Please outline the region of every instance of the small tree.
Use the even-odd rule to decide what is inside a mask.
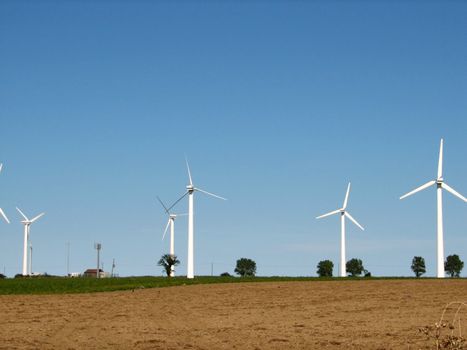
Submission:
[[[238,274],[242,277],[249,276],[255,276],[256,272],[256,264],[253,260],[246,258],[242,258],[237,260],[236,265],[234,272]]]
[[[415,274],[418,279],[422,274],[423,274],[426,272],[425,263],[425,261],[423,257],[418,256],[414,256],[411,267],[412,270]]]
[[[352,277],[359,276],[361,275],[364,270],[362,260],[354,258],[353,258],[346,263],[346,272],[350,274]]]
[[[450,274],[451,277],[459,277],[464,265],[464,262],[460,260],[459,256],[456,254],[447,257],[445,263],[445,271]]]
[[[171,277],[172,267],[180,264],[180,262],[175,255],[168,254],[164,254],[158,262],[158,266],[161,266],[165,269],[163,270],[167,275],[167,277]]]
[[[320,278],[321,277],[332,277],[333,273],[333,269],[334,265],[332,261],[328,260],[322,260],[324,261],[320,261],[317,266],[317,272]]]

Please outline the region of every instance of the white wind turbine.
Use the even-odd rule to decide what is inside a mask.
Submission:
[[[467,202],[467,199],[444,182],[442,169],[443,165],[443,139],[441,139],[440,144],[438,167],[438,172],[436,180],[432,180],[408,193],[400,197],[401,200],[405,198],[429,187],[436,184],[437,188],[437,278],[445,278],[444,261],[444,248],[443,225],[442,202],[442,189],[444,189],[465,202]]]
[[[349,218],[350,220],[362,230],[364,229],[346,210],[351,185],[349,181],[347,190],[342,208],[336,210],[322,215],[317,217],[316,219],[320,219],[328,216],[340,213],[341,217],[341,245],[340,266],[340,277],[346,277],[346,262],[345,239],[345,217]]]
[[[227,199],[201,189],[194,186],[193,183],[189,166],[187,159],[186,161],[186,162],[190,184],[186,186],[187,190],[168,210],[172,209],[177,203],[187,195],[188,195],[188,240],[187,273],[187,278],[191,279],[194,278],[194,218],[193,197],[195,190],[206,194],[223,200],[227,200]]]
[[[34,219],[29,220],[23,212],[17,207],[18,208],[16,208],[21,215],[24,219],[24,220],[20,222],[24,224],[24,235],[23,256],[23,262],[22,275],[26,276],[27,274],[28,276],[28,246],[30,229],[30,225],[36,221],[46,213],[42,213],[33,218]]]
[[[169,227],[170,225],[170,249],[169,253],[172,257],[173,256],[175,255],[174,246],[174,238],[175,228],[174,228],[176,216],[183,216],[188,214],[172,214],[159,197],[157,197],[158,200],[164,209],[168,216],[168,221],[163,234],[162,240],[164,239],[166,234]],[[175,276],[174,266],[172,266],[170,276],[173,277]]]
[[[9,219],[7,217],[2,209],[0,207],[0,214],[7,223],[10,223]],[[0,172],[2,171],[3,165],[4,164],[0,163]]]

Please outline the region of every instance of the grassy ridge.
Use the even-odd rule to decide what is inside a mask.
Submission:
[[[219,283],[261,282],[284,281],[297,281],[318,280],[317,278],[299,277],[257,277],[249,278],[227,277],[197,277],[194,279],[188,279],[184,277],[178,277],[172,278],[144,276],[138,277],[104,278],[100,279],[90,278],[39,277],[35,278],[26,278],[6,279],[0,280],[0,295],[23,294],[51,294],[80,293],[99,292],[148,288],[155,288],[184,285]]]
[[[0,279],[0,295],[25,294],[59,294],[100,292],[137,289],[144,288],[156,288],[185,285],[220,283],[264,282],[308,281],[354,281],[371,280],[404,279],[416,279],[411,277],[347,278],[329,278],[307,277],[253,277],[249,278],[231,277],[213,277],[201,276],[194,279],[188,279],[184,277],[167,278],[163,277],[141,276],[143,277],[137,277],[103,278],[102,279],[88,278],[41,277],[31,278]]]

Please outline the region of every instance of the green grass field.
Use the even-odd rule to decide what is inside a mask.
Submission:
[[[177,277],[173,278],[159,277],[144,276],[140,277],[127,277],[105,278],[98,279],[92,278],[39,277],[31,278],[0,279],[0,295],[25,294],[51,294],[84,293],[100,292],[149,288],[156,288],[185,285],[220,283],[266,282],[307,281],[347,281],[385,279],[412,279],[410,278],[397,277],[369,278],[329,278],[307,277],[252,277],[248,278],[232,277],[212,277],[202,276],[192,279],[188,279],[184,277]]]
[[[140,277],[131,277],[103,278],[99,279],[93,278],[75,278],[53,277],[20,278],[10,279],[4,279],[0,280],[0,295],[17,294],[49,294],[102,292],[107,291],[127,290],[145,288],[155,288],[184,285],[219,283],[257,282],[266,281],[313,280],[313,278],[264,277],[243,278],[231,277],[197,277],[194,279],[188,279],[184,277],[177,277],[173,278],[159,277],[144,276]]]

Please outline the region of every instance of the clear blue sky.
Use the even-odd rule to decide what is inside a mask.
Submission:
[[[425,256],[428,275],[435,276],[436,248],[436,196],[434,187],[400,202],[398,196],[436,177],[439,138],[445,137],[445,181],[467,196],[467,3],[460,1],[239,2],[61,1],[1,1],[0,6],[0,160],[5,166],[0,178],[0,205],[13,222],[9,225],[0,222],[0,266],[10,276],[21,271],[23,236],[16,205],[32,216],[45,210],[46,215],[32,226],[33,271],[66,274],[66,243],[71,242],[70,270],[80,272],[95,265],[94,241],[100,241],[105,271],[115,257],[119,275],[162,274],[155,261],[170,248],[168,240],[160,241],[167,220],[156,200],[156,195],[169,202],[181,196],[188,181],[184,161],[184,153],[190,161],[195,185],[228,198],[227,203],[197,193],[195,200],[195,274],[210,274],[213,261],[215,274],[233,271],[236,259],[244,256],[256,260],[259,275],[315,275],[318,260],[333,259],[337,273],[340,231],[338,216],[316,221],[316,216],[341,206],[348,181],[353,181],[348,210],[367,229],[363,232],[349,223],[347,234],[347,258],[358,257],[374,275],[411,275],[410,264],[413,255]],[[467,262],[466,204],[446,192],[444,198],[446,255],[457,253]],[[187,218],[180,217],[176,223],[176,253],[182,262],[177,273],[186,274]],[[184,200],[177,210],[184,213],[187,204]]]

